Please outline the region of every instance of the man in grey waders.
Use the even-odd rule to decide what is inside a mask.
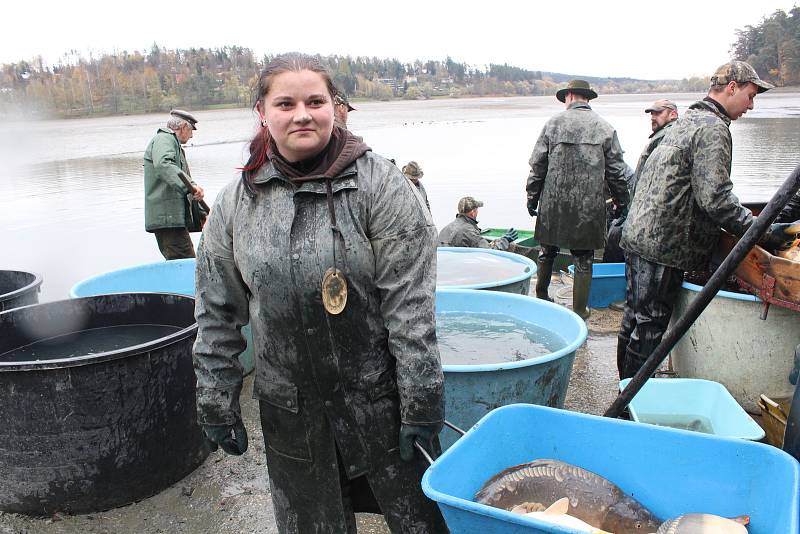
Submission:
[[[635,194],[622,233],[621,246],[626,252],[626,303],[618,340],[617,357],[619,376],[625,378],[634,376],[661,341],[669,323],[678,290],[682,283],[684,271],[707,270],[710,257],[723,228],[740,238],[753,222],[753,217],[732,192],[731,171],[732,140],[729,125],[752,108],[755,96],[774,87],[759,78],[752,66],[742,61],[731,61],[718,68],[711,78],[711,85],[707,96],[694,104],[667,130],[662,140],[649,156],[636,176]],[[787,225],[773,224],[760,243],[765,248],[779,248],[789,238],[782,232]]]
[[[197,121],[193,116],[185,111],[176,109],[171,111],[165,128],[159,128],[144,152],[145,224],[146,231],[154,233],[160,250],[166,260],[196,257],[194,248],[188,229],[191,215],[187,194],[192,193],[178,175],[182,172],[190,181],[194,188],[193,196],[194,200],[203,200],[204,190],[192,181],[190,171],[182,145],[188,142],[193,136]]]
[[[598,96],[585,80],[573,80],[556,94],[557,99],[565,104],[566,110],[548,120],[538,138],[529,162],[531,168],[527,181],[527,209],[531,216],[536,216],[535,236],[541,245],[537,266],[536,297],[550,301],[548,291],[554,263],[560,248],[569,248],[574,259],[575,273],[573,289],[573,310],[585,320],[589,317],[588,300],[591,281],[594,250],[604,248],[606,236],[606,211],[604,193],[604,183],[608,186],[618,212],[625,213],[629,198],[625,177],[626,166],[615,129],[591,109],[588,102]]]

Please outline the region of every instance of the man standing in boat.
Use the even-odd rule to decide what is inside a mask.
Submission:
[[[573,291],[573,310],[584,319],[589,317],[588,300],[591,281],[594,250],[604,248],[606,236],[606,211],[603,184],[607,184],[619,212],[626,211],[629,196],[624,175],[626,166],[615,129],[591,109],[588,101],[598,96],[585,80],[573,80],[556,94],[557,99],[565,104],[566,110],[551,118],[545,125],[533,150],[529,163],[531,168],[527,181],[527,209],[531,216],[536,216],[535,238],[542,244],[537,264],[536,297],[550,301],[548,290],[554,262],[561,248],[568,248],[573,255],[575,267]]]
[[[439,234],[439,246],[456,247],[490,248],[500,250],[508,250],[513,242],[518,237],[518,233],[514,228],[510,228],[503,236],[490,242],[482,236],[477,220],[478,208],[483,207],[483,202],[470,197],[462,197],[458,203],[456,219],[444,227]]]
[[[147,147],[144,154],[145,218],[146,231],[154,233],[160,250],[165,259],[169,260],[195,257],[195,250],[187,227],[190,221],[189,204],[186,197],[191,192],[180,178],[180,172],[187,176],[194,187],[193,196],[194,200],[203,200],[204,190],[192,181],[190,171],[182,145],[186,144],[193,136],[197,121],[194,116],[183,110],[175,109],[170,112],[166,128],[159,128]]]
[[[634,172],[626,172],[629,194],[633,197],[636,181],[646,160],[663,138],[667,130],[678,117],[677,105],[669,99],[661,99],[656,101],[649,107],[645,109],[645,113],[649,113],[652,131],[647,144],[641,154]],[[611,222],[607,237],[607,244],[604,251],[603,262],[624,262],[624,254],[619,245],[625,216],[618,216]]]
[[[682,283],[685,271],[706,269],[710,256],[723,228],[736,236],[742,236],[752,223],[753,217],[732,192],[731,172],[732,146],[730,123],[752,109],[755,96],[774,87],[760,78],[752,66],[742,61],[732,61],[719,67],[712,77],[708,96],[696,103],[666,131],[661,141],[638,170],[634,198],[623,229],[621,244],[626,254],[626,303],[618,340],[617,359],[620,378],[633,377],[660,342],[670,320],[678,290]],[[777,246],[786,239],[780,236],[782,229],[774,225],[761,241],[767,247]]]

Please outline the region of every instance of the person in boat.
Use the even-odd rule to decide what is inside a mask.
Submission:
[[[198,121],[195,117],[183,110],[175,109],[171,111],[165,128],[159,128],[147,146],[144,155],[145,223],[146,231],[154,234],[160,251],[166,260],[195,257],[195,251],[188,229],[190,221],[190,206],[186,196],[192,193],[179,176],[181,172],[188,178],[194,189],[192,196],[196,200],[203,200],[204,190],[191,179],[191,175],[183,147],[193,136]]]
[[[627,166],[626,173],[626,180],[628,184],[629,195],[633,198],[636,180],[645,162],[649,156],[662,140],[667,130],[678,117],[677,105],[669,99],[659,99],[649,107],[645,109],[645,113],[649,113],[652,131],[647,144],[640,155],[635,172]],[[604,250],[603,262],[624,262],[624,253],[619,245],[625,217],[620,213],[612,213],[613,218],[609,225],[606,246]]]
[[[355,108],[351,106],[345,93],[341,92],[338,92],[334,98],[334,109],[335,125],[341,128],[347,129],[348,115],[350,111],[355,111]]]
[[[500,238],[490,241],[483,237],[477,221],[478,209],[484,206],[483,202],[468,196],[460,199],[458,203],[456,218],[439,232],[439,246],[450,247],[462,247],[487,248],[506,251],[518,237],[518,232],[512,227]]]
[[[250,320],[256,351],[254,393],[259,405],[273,505],[279,533],[356,533],[354,511],[383,513],[392,533],[447,533],[438,505],[423,495],[420,482],[428,463],[413,447],[416,440],[435,456],[444,413],[443,374],[435,333],[436,232],[431,216],[412,186],[395,165],[371,151],[361,138],[334,124],[335,89],[330,75],[316,58],[299,54],[279,55],[263,69],[256,84],[255,109],[261,120],[240,179],[222,188],[199,242],[196,275],[196,315],[198,330],[194,350],[199,421],[210,441],[231,454],[243,454],[248,446],[239,406],[243,376],[237,357],[246,344],[240,330]]]
[[[604,189],[606,183],[619,212],[627,210],[628,198],[623,153],[614,128],[591,109],[589,102],[598,95],[585,80],[571,80],[567,87],[559,90],[555,96],[567,109],[548,120],[541,132],[530,158],[530,172],[527,179],[527,208],[530,215],[536,217],[535,236],[541,245],[537,266],[536,297],[551,301],[548,292],[554,262],[561,248],[568,248],[573,256],[575,267],[573,291],[573,310],[584,319],[589,317],[588,300],[591,281],[594,250],[604,248],[606,236],[606,213]]]
[[[403,166],[402,172],[414,185],[423,199],[429,211],[430,211],[430,205],[427,196],[426,190],[420,180],[424,174],[418,163],[414,161],[410,161],[407,165]]]
[[[732,192],[731,171],[732,140],[729,125],[754,107],[754,97],[774,87],[759,77],[753,67],[742,61],[732,61],[719,67],[713,75],[707,96],[694,104],[666,130],[662,140],[643,163],[635,188],[635,193],[622,233],[621,246],[625,250],[627,287],[624,313],[618,338],[617,359],[620,378],[633,377],[660,342],[670,320],[678,290],[682,283],[685,271],[705,269],[722,229],[741,237],[753,222],[753,217]],[[779,235],[783,229],[773,225],[761,242],[769,247],[779,246],[787,239]]]

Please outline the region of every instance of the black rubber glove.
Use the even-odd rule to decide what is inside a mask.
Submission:
[[[505,238],[510,244],[518,238],[518,232],[512,227],[513,228],[509,228],[507,232],[501,238]]]
[[[527,200],[527,209],[530,216],[538,216],[537,205],[538,207],[538,199],[529,197]]]
[[[426,451],[430,454],[434,451],[434,440],[444,426],[442,422],[425,425],[412,425],[402,424],[400,430],[400,437],[399,442],[401,459],[407,462],[412,460],[414,456],[414,440],[418,441]]]
[[[621,219],[624,221],[627,216],[628,212],[628,206],[625,204],[616,204],[615,202],[612,215],[614,219]]]
[[[220,447],[228,454],[239,456],[243,454],[248,448],[248,436],[241,419],[233,425],[203,425],[203,429],[207,437],[211,451],[215,451]]]
[[[792,233],[787,235],[786,230],[793,226],[795,223],[773,223],[762,237],[758,244],[767,249],[776,250],[787,248],[794,241],[796,234]]]
[[[792,385],[797,385],[798,381],[798,377],[800,377],[800,344],[795,348],[794,363],[793,368],[789,376],[789,380]]]

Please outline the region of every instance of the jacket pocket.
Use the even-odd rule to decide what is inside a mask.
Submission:
[[[312,457],[309,436],[310,424],[301,412],[299,402],[299,395],[297,387],[290,384],[271,382],[262,382],[255,387],[254,396],[260,401],[260,418],[266,446],[273,452],[284,457],[297,461],[312,462]]]
[[[362,382],[366,390],[367,395],[370,401],[370,410],[372,418],[372,428],[378,429],[383,449],[389,452],[399,448],[400,412],[399,396],[394,374],[396,369],[392,368],[365,375]]]

